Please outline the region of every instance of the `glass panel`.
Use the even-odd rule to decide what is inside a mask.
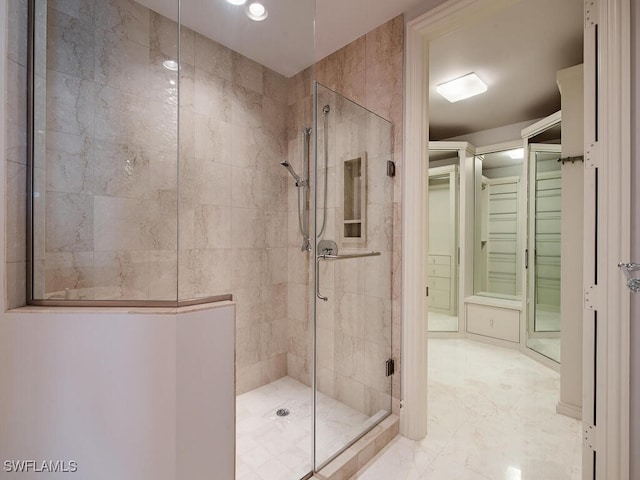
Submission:
[[[323,86],[318,85],[317,217],[318,247],[318,295],[327,300],[316,299],[317,316],[316,467],[320,466],[349,445],[391,412],[391,378],[385,375],[386,360],[391,358],[391,313],[392,219],[393,181],[387,174],[387,161],[392,159],[392,124]],[[331,258],[322,257],[323,253],[331,253]]]
[[[429,157],[429,230],[427,260],[429,294],[428,299],[428,330],[434,332],[458,332],[458,275],[459,267],[458,260],[459,238],[459,154],[457,150],[436,150],[430,144]]]
[[[561,156],[561,145],[531,144],[530,149],[531,174],[530,181],[530,205],[532,218],[530,222],[530,242],[532,242],[533,257],[531,277],[532,281],[530,307],[528,345],[532,349],[560,363],[560,321],[561,287],[561,164],[558,160]]]
[[[474,270],[474,293],[478,295],[509,299],[520,299],[522,294],[522,253],[520,249],[521,236],[520,227],[522,216],[522,197],[526,191],[522,188],[523,151],[522,147],[482,154],[476,158],[476,230]]]
[[[38,0],[36,4],[34,117],[33,246],[33,270],[32,297],[36,300],[176,300],[177,278],[175,273],[177,233],[176,221],[177,73],[168,71],[157,61],[161,45],[177,45],[178,25],[132,0],[93,0],[82,2],[82,9],[73,2],[50,2]],[[177,18],[178,2],[174,2],[171,13]]]

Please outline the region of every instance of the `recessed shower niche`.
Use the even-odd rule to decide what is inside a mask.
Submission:
[[[343,224],[343,242],[346,244],[360,244],[365,242],[366,230],[367,179],[366,158],[366,153],[362,153],[359,157],[343,161],[343,175],[344,179],[343,190],[343,209],[344,213]]]

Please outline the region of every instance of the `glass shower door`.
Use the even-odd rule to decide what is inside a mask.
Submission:
[[[320,468],[391,413],[391,376],[387,376],[391,351],[391,302],[393,182],[387,162],[391,160],[392,126],[389,122],[323,86],[317,84],[317,141],[318,151],[316,169],[316,297],[315,301],[316,337],[315,467]]]

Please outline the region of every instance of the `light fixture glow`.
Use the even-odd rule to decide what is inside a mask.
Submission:
[[[179,67],[177,62],[173,60],[165,60],[163,63],[164,68],[165,68],[172,71],[178,71]]]
[[[245,4],[246,2],[246,0],[225,0],[229,3],[236,6],[240,6]]]
[[[510,150],[506,152],[512,159],[523,159],[524,157],[524,149],[522,148],[518,148],[516,149]]]
[[[173,86],[176,85],[176,81],[175,80],[171,80],[170,79],[169,84]]]
[[[441,84],[436,87],[437,92],[450,102],[452,103],[469,98],[487,91],[487,85],[474,73],[470,73],[463,76]]]
[[[255,21],[261,21],[267,18],[268,13],[265,7],[261,3],[255,2],[249,5],[246,10],[247,16],[251,19]]]
[[[511,467],[508,467],[506,473],[505,480],[522,480],[522,473],[520,469],[513,467],[509,466]]]

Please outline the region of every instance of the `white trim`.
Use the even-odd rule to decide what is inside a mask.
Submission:
[[[597,298],[597,354],[596,413],[597,417],[596,440],[596,479],[628,480],[629,476],[629,410],[630,346],[629,342],[630,296],[616,263],[628,260],[630,253],[630,147],[631,143],[630,118],[630,0],[601,0],[596,2],[598,25],[598,51],[594,52],[598,59],[598,146],[590,153],[591,159],[589,163],[598,167],[598,190],[597,261],[598,267]],[[585,198],[589,204],[593,202],[592,192],[585,187]],[[585,323],[592,320],[592,311],[585,309]],[[585,261],[594,250],[585,250]],[[585,226],[592,211],[585,213]],[[593,140],[591,135],[585,135],[585,141]],[[589,373],[589,369],[585,369],[585,378]]]
[[[440,36],[458,27],[461,23],[487,15],[518,0],[449,0],[408,23],[405,32],[406,59],[404,123],[405,127],[404,150],[403,203],[403,262],[402,317],[403,321],[402,338],[402,404],[400,419],[400,433],[413,440],[422,439],[427,434],[427,345],[428,333],[427,320],[424,315],[426,299],[424,288],[426,284],[425,258],[426,252],[426,236],[428,208],[426,194],[428,187],[428,147],[423,140],[428,138],[428,86],[426,81],[428,65],[428,40]]]
[[[559,111],[546,117],[527,127],[521,131],[521,135],[524,140],[526,140],[543,132],[557,124],[562,122],[562,115],[561,111]]]
[[[585,31],[585,61],[590,48],[600,58],[600,148],[589,145],[589,135],[585,131],[585,166],[590,162],[607,163],[606,173],[602,165],[599,237],[600,256],[598,265],[603,287],[601,292],[599,353],[598,418],[598,480],[610,479],[627,480],[629,460],[629,297],[615,264],[629,257],[630,188],[629,184],[630,136],[630,55],[629,0],[589,0],[597,5],[600,28],[600,39],[598,53],[587,44]],[[403,204],[403,362],[402,377],[404,405],[401,414],[401,434],[417,440],[426,434],[427,349],[425,320],[419,313],[423,308],[424,272],[418,266],[423,266],[424,214],[423,186],[425,181],[423,164],[426,154],[421,145],[423,138],[428,138],[428,110],[425,80],[428,66],[428,40],[442,35],[472,16],[484,15],[513,2],[508,0],[449,0],[407,24],[406,35],[405,118],[405,158]],[[585,264],[593,260],[592,249],[585,248]],[[594,223],[585,207],[585,228]],[[585,359],[588,351],[588,329],[585,327]],[[585,27],[589,31],[591,16],[586,16]],[[585,81],[585,96],[591,80],[586,76]],[[585,175],[585,193],[589,187],[589,180]],[[589,385],[586,381],[583,389],[588,393]],[[591,312],[585,309],[585,322]],[[585,118],[590,113],[585,104]]]

